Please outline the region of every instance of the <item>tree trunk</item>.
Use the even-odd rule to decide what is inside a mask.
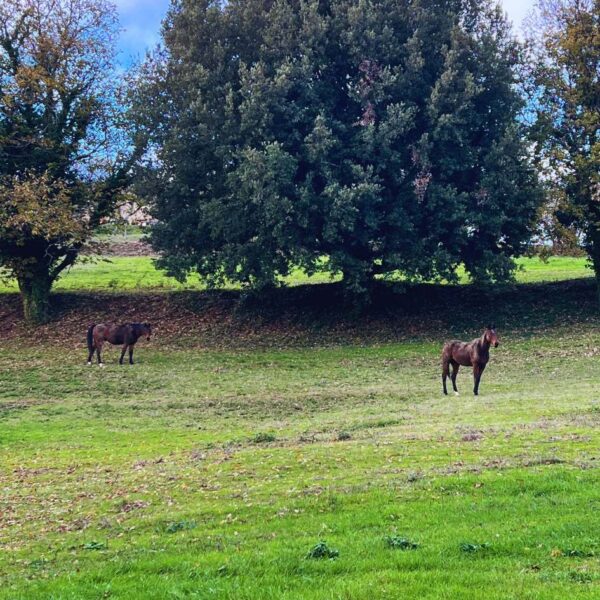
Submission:
[[[592,265],[594,268],[594,274],[596,277],[596,296],[600,305],[600,230],[593,224],[591,224],[587,233],[588,239],[587,250],[592,261]]]
[[[345,294],[348,300],[359,310],[361,310],[370,304],[373,296],[375,284],[374,271],[371,265],[365,263],[354,269],[350,269],[343,271],[343,285]]]
[[[592,256],[593,269],[595,274],[596,284],[596,288],[597,300],[600,305],[600,255],[595,251]]]
[[[32,274],[18,278],[19,287],[22,299],[24,315],[26,322],[35,325],[43,324],[49,321],[50,317],[50,292],[52,284],[50,277],[46,274],[39,274],[33,275]]]

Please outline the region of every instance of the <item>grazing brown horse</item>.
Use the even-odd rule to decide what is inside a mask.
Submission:
[[[489,360],[489,350],[490,346],[498,347],[499,342],[494,325],[489,325],[484,331],[481,337],[469,343],[454,340],[446,343],[443,348],[442,357],[442,371],[443,391],[447,396],[446,380],[449,375],[449,366],[452,365],[452,373],[451,378],[454,391],[458,396],[458,390],[456,384],[456,380],[458,372],[460,366],[472,366],[474,378],[474,395],[478,395],[478,392],[481,376]]]
[[[151,325],[147,323],[132,323],[119,325],[113,323],[107,324],[90,325],[87,334],[87,341],[89,353],[88,360],[88,365],[92,365],[92,358],[95,350],[97,354],[98,365],[103,366],[101,355],[103,344],[107,341],[114,345],[122,345],[122,349],[119,364],[123,364],[124,355],[129,348],[129,363],[133,365],[133,356],[134,346],[140,337],[146,336],[149,341],[151,334]]]

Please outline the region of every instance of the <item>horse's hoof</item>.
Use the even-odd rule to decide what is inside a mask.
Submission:
[[[455,396],[459,396],[459,392],[457,391],[455,391],[454,394]]]
[[[100,368],[104,368],[105,365],[102,363],[100,363],[99,366]]]
[[[92,364],[91,360],[90,362],[89,360],[87,363],[88,366],[91,366]]]

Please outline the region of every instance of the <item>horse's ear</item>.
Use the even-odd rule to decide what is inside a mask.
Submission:
[[[486,329],[493,329],[493,325],[492,324],[488,324],[486,327]]]

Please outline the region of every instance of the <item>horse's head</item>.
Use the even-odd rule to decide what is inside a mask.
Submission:
[[[151,340],[150,339],[152,332],[152,328],[150,324],[148,323],[143,323],[139,325],[139,331],[141,335],[146,336],[147,340]]]
[[[484,333],[484,338],[489,345],[497,348],[499,344],[499,340],[497,334],[495,330],[495,325],[491,324],[486,327]]]

